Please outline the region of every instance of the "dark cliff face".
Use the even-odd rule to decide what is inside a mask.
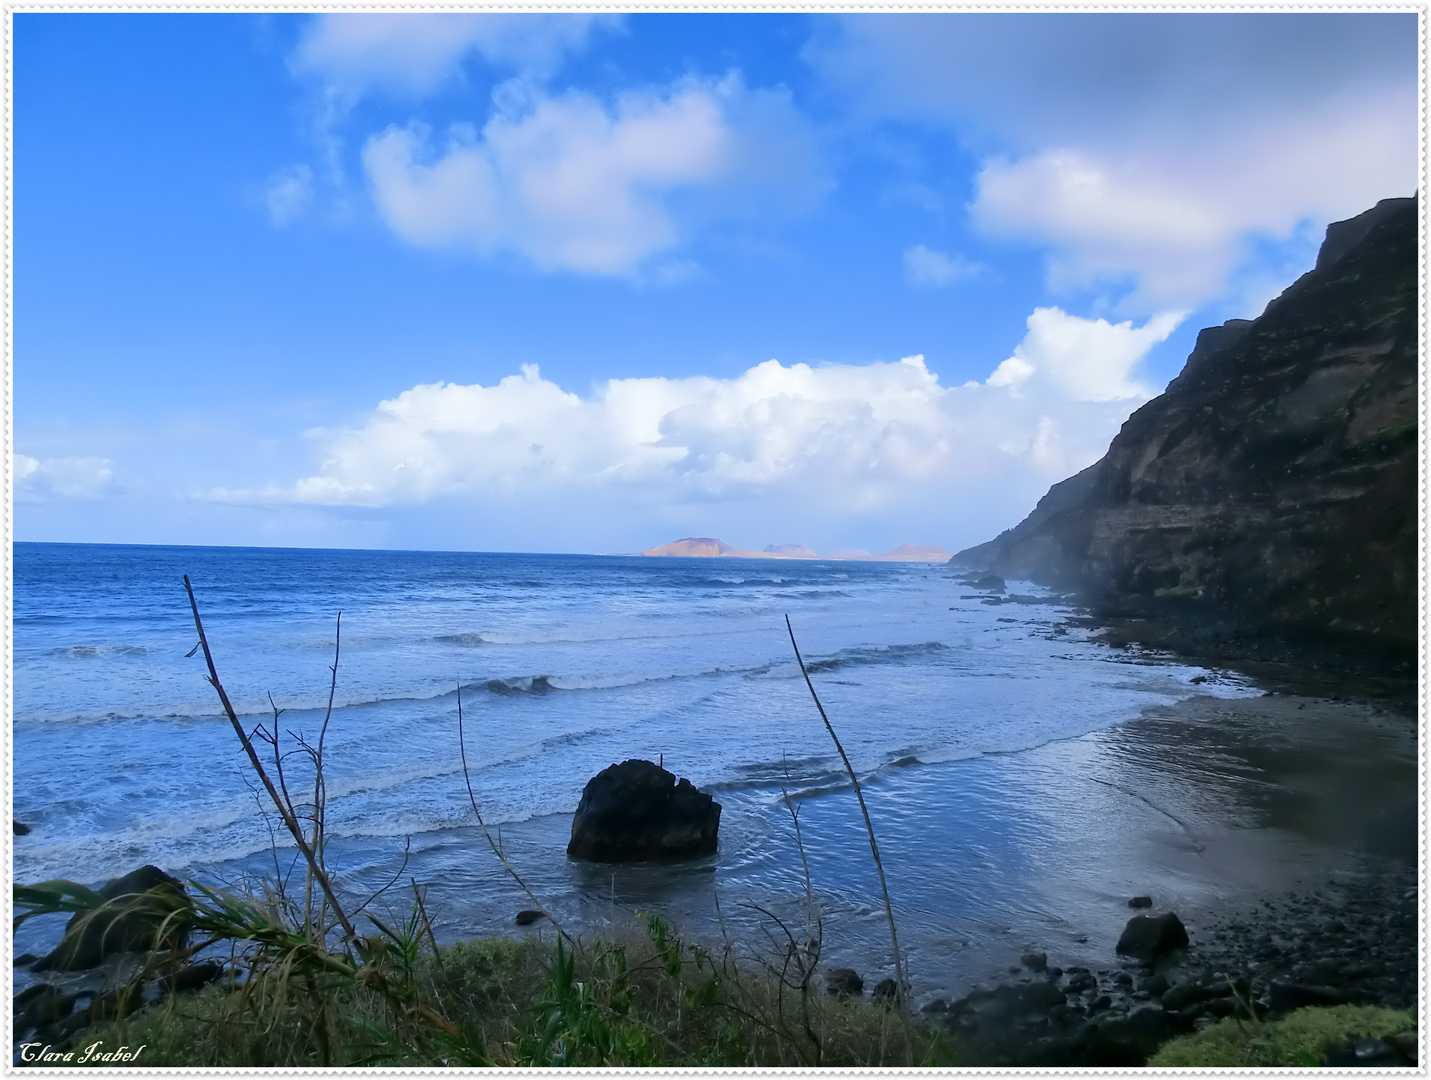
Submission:
[[[1415,199],[1392,199],[1349,221],[1331,224],[1315,268],[1292,285],[1258,317],[1204,330],[1178,379],[1128,419],[1101,462],[1053,487],[1024,522],[992,541],[956,555],[954,562],[1075,589],[1095,603],[1154,599],[1272,632],[1414,651],[1417,622],[1417,207]]]

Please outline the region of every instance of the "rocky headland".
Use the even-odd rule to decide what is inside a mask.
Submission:
[[[1127,420],[1102,460],[1052,488],[1022,523],[984,544],[957,553],[955,564],[1071,590],[1127,637],[1219,658],[1282,662],[1410,679],[1417,648],[1417,486],[1418,210],[1415,198],[1399,198],[1329,227],[1316,264],[1253,320],[1235,320],[1202,331],[1181,375]]]

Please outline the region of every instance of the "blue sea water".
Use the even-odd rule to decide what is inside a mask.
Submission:
[[[968,946],[1034,921],[1060,923],[1031,880],[1061,842],[1047,820],[1070,756],[1046,752],[1195,694],[1253,694],[1239,679],[1201,669],[1096,643],[1059,603],[985,603],[948,565],[598,556],[21,544],[13,546],[13,813],[35,830],[13,849],[16,881],[66,877],[95,882],[149,861],[184,876],[221,880],[292,865],[207,675],[181,578],[190,576],[221,679],[246,727],[280,731],[285,751],[318,737],[328,702],[341,611],[336,687],[325,743],[331,857],[340,881],[358,893],[400,870],[428,884],[443,936],[508,930],[513,909],[527,905],[476,834],[457,741],[460,687],[471,788],[508,852],[553,909],[590,922],[606,908],[661,907],[699,932],[714,933],[712,898],[724,906],[721,920],[755,920],[748,904],[798,897],[804,887],[784,790],[798,807],[827,929],[872,966],[888,951],[869,848],[849,786],[794,660],[784,620],[788,614],[822,700],[864,784],[911,953],[945,965]],[[616,871],[566,862],[563,845],[584,783],[601,768],[630,757],[648,757],[714,794],[724,807],[719,854],[697,866]],[[1079,805],[1085,839],[1128,810],[1111,778],[1107,806]],[[294,789],[308,790],[300,756],[286,759]],[[1048,599],[1038,587],[1020,583],[1010,591]],[[1008,762],[1022,770],[1012,790]]]

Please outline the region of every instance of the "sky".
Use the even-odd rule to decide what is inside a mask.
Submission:
[[[1050,485],[1098,460],[1123,421],[1178,374],[1200,328],[1251,316],[1312,265],[1327,225],[1418,189],[1418,25],[1415,13],[492,14],[488,13],[163,14],[18,12],[13,17],[12,525],[16,541],[623,553],[694,535],[745,547],[785,544],[884,551],[902,543],[969,547],[1019,522]]]

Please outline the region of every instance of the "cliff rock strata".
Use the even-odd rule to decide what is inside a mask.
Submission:
[[[1098,607],[1115,610],[1153,601],[1188,616],[1207,616],[1255,632],[1414,656],[1417,626],[1417,447],[1418,213],[1416,199],[1389,199],[1356,218],[1330,225],[1315,267],[1269,304],[1262,316],[1202,331],[1181,375],[1126,421],[1103,460],[1051,489],[1025,521],[986,544],[958,553],[953,562],[1074,590]]]

